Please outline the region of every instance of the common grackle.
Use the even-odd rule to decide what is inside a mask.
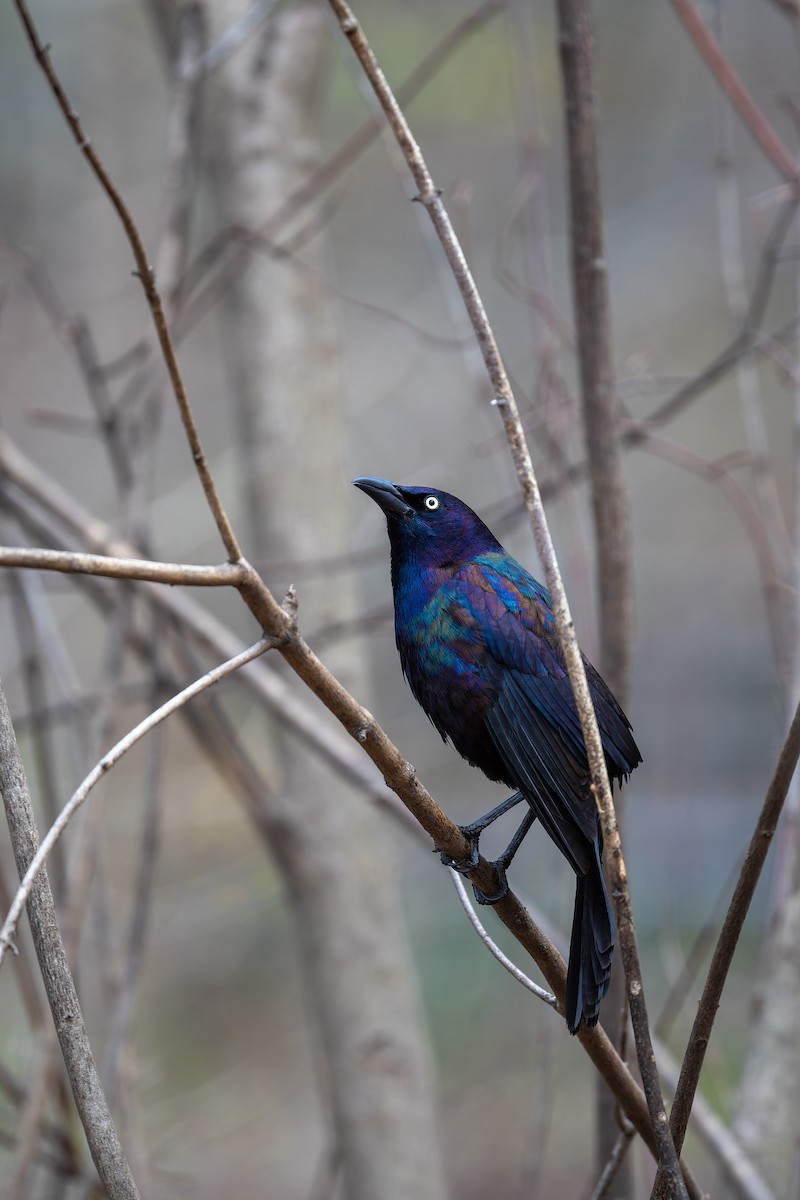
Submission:
[[[600,1003],[608,988],[616,931],[602,872],[602,835],[590,780],[584,741],[547,591],[502,546],[479,517],[458,498],[433,488],[399,486],[380,478],[360,477],[352,482],[374,500],[386,514],[390,546],[396,641],[404,674],[418,702],[444,739],[490,779],[517,789],[510,798],[465,829],[474,851],[460,869],[475,867],[479,834],[491,821],[524,799],[530,808],[506,851],[496,862],[502,890],[494,897],[477,896],[483,903],[495,903],[506,894],[505,871],[536,817],[577,874],[577,882],[566,986],[566,1021],[571,1032],[597,1023]],[[621,782],[642,761],[627,718],[599,673],[583,658],[611,781]]]

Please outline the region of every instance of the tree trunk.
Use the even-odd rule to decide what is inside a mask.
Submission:
[[[421,1027],[386,829],[375,809],[356,796],[299,747],[287,740],[280,748],[284,782],[274,800],[275,848],[294,906],[307,976],[309,1002],[320,1031],[336,1145],[348,1200],[438,1200],[445,1195],[427,1049]],[[224,312],[231,390],[238,415],[242,490],[249,524],[247,552],[256,560],[315,558],[342,544],[351,500],[338,453],[342,422],[335,334],[329,296],[319,282],[320,237],[302,249],[304,267],[257,253],[234,285]],[[327,26],[316,3],[300,3],[275,15],[216,71],[207,98],[212,172],[221,221],[251,230],[262,224],[317,161],[318,104]],[[335,611],[342,618],[355,612],[347,578],[337,575],[336,587],[298,598],[306,631]],[[240,6],[220,1],[206,5],[211,45],[240,12]],[[363,668],[351,650],[330,665],[350,688],[363,693]]]

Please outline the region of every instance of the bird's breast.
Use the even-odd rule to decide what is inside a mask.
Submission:
[[[396,622],[396,639],[404,674],[416,699],[441,735],[452,742],[457,751],[472,764],[478,766],[492,779],[502,778],[503,769],[486,729],[485,720],[497,697],[497,683],[486,653],[486,648],[476,623],[466,608],[451,604],[444,606],[433,604],[412,615]]]

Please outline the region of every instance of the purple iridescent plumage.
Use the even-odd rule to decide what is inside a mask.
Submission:
[[[476,514],[458,499],[437,489],[398,486],[379,479],[365,478],[354,481],[386,512],[390,544],[396,639],[403,671],[418,702],[442,736],[491,779],[519,790],[576,873],[577,886],[566,994],[567,1021],[571,1030],[597,1021],[600,1001],[607,990],[616,931],[601,871],[602,844],[582,732],[557,636],[548,593],[501,545]],[[596,670],[584,659],[610,778],[620,783],[642,761],[627,718]]]

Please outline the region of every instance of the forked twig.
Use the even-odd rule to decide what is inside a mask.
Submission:
[[[179,366],[156,279],[136,223],[124,199],[84,130],[77,113],[71,104],[52,64],[49,49],[41,40],[27,8],[26,0],[14,0],[35,55],[77,144],[118,215],[128,239],[155,328],[195,465],[208,504],[231,562],[241,561],[242,556],[238,542],[221,500],[207,461]]]

